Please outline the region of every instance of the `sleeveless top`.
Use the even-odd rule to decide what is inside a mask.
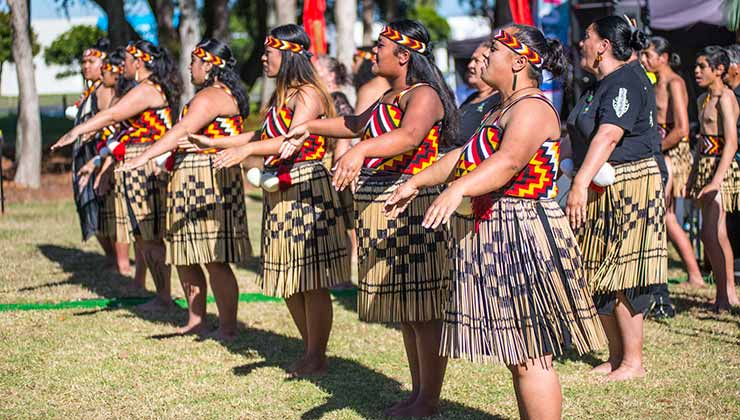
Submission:
[[[500,189],[494,193],[506,196],[530,199],[554,199],[558,193],[556,181],[559,162],[560,148],[560,139],[547,139],[537,150],[528,163],[519,173],[515,175]],[[497,123],[500,119],[509,109],[522,100],[529,98],[541,100],[548,104],[557,115],[557,112],[551,103],[544,95],[534,94],[520,97],[502,109],[500,113],[490,125],[485,124],[486,116],[484,122],[465,145],[455,170],[455,179],[459,178],[472,171],[486,159],[492,155],[499,149],[504,131]],[[473,197],[475,209],[475,200],[490,195],[490,193],[480,197]]]
[[[125,134],[122,138],[123,142],[131,144],[136,143],[148,143],[156,141],[163,136],[172,126],[172,111],[168,104],[158,108],[149,108],[134,117],[130,118],[126,121],[128,127]],[[147,83],[155,87],[166,101],[166,97],[160,86],[148,80],[141,83]]]
[[[369,158],[365,160],[364,167],[380,171],[386,171],[413,175],[432,165],[438,158],[440,133],[442,129],[442,121],[437,121],[427,134],[417,149],[413,150],[388,158]],[[392,103],[384,103],[379,99],[366,125],[362,141],[370,141],[374,138],[399,128],[403,117],[403,112],[400,107],[400,100],[406,93],[419,86],[429,85],[426,83],[417,83],[404,90],[394,97]]]
[[[217,117],[197,133],[210,138],[220,138],[234,136],[243,133],[244,125],[244,121],[242,116],[237,114],[232,116],[219,116]],[[213,87],[222,89],[226,93],[236,102],[236,98],[228,87],[220,85],[214,85]],[[213,154],[220,150],[216,148],[211,148],[190,153],[205,154]],[[185,104],[180,117],[184,117],[188,113],[189,104]]]
[[[266,167],[285,167],[290,166],[295,163],[307,161],[322,160],[326,153],[326,141],[325,137],[311,134],[304,142],[303,146],[296,154],[289,158],[280,160],[278,155],[266,156],[264,161]],[[262,126],[260,140],[264,140],[284,136],[289,131],[293,117],[293,111],[285,105],[290,98],[298,92],[296,91],[290,97],[286,99],[284,104],[280,107],[272,106],[267,110],[264,121]]]

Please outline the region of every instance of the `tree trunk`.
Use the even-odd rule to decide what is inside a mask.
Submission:
[[[205,0],[204,5],[205,22],[206,26],[205,32],[205,36],[228,42],[230,37],[229,28],[229,13],[228,0]]]
[[[183,82],[183,91],[181,103],[185,103],[194,96],[194,88],[190,80],[189,66],[191,59],[191,52],[200,40],[200,35],[199,18],[195,0],[180,0],[180,14],[179,29],[180,41],[179,68]]]
[[[372,45],[374,41],[372,31],[372,26],[374,19],[374,12],[375,4],[373,0],[362,0],[362,12],[363,34],[363,46],[368,46]]]
[[[272,19],[271,23],[274,24],[274,12],[271,4],[266,0],[257,0],[255,4],[255,20],[257,27],[253,37],[256,41],[249,56],[240,69],[240,77],[249,90],[259,78],[262,73],[261,59],[264,49],[263,41],[267,35],[268,27],[268,14],[272,13]]]
[[[337,60],[341,63],[345,65],[348,70],[352,68],[353,57],[356,47],[354,41],[354,24],[356,20],[357,12],[357,4],[356,0],[335,0],[334,11],[336,26],[336,42]]]
[[[392,22],[398,18],[398,0],[385,0],[386,10],[385,22]],[[420,5],[426,5],[427,1],[419,0],[418,3]]]
[[[149,0],[149,4],[157,23],[157,32],[159,44],[166,47],[174,57],[179,54],[179,35],[173,23],[174,11],[175,2],[168,0]]]
[[[297,4],[296,0],[274,0],[277,20],[277,25],[283,25],[297,22],[297,18],[296,14],[297,8]]]
[[[285,8],[284,0],[267,0],[266,4],[267,8],[266,21],[269,27],[272,27],[286,23],[290,23],[279,19],[281,8]],[[260,107],[263,109],[267,107],[270,99],[275,89],[275,83],[274,79],[269,78],[263,75],[262,79]],[[285,12],[283,16],[284,19],[290,19],[289,13]],[[295,17],[294,15],[292,22],[295,22]],[[288,2],[293,0],[287,0]]]
[[[41,134],[39,105],[36,87],[31,42],[28,29],[28,0],[8,0],[11,14],[11,22],[13,33],[12,51],[18,77],[20,107],[17,125],[17,134],[22,146],[22,154],[17,162],[16,173],[14,181],[20,185],[36,188],[40,187],[41,163]]]
[[[104,8],[108,16],[108,37],[113,47],[125,46],[132,37],[129,31],[130,26],[126,22],[124,10],[124,5],[122,0],[104,0],[106,4]]]

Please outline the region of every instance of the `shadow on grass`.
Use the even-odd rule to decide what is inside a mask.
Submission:
[[[384,418],[383,410],[400,400],[408,397],[410,393],[402,389],[399,382],[353,360],[341,357],[329,357],[329,370],[327,375],[287,380],[296,381],[308,381],[328,394],[326,402],[302,414],[301,420],[310,420],[319,419],[335,411],[346,409],[353,410],[365,419]],[[234,375],[248,375],[263,367],[278,367],[284,370],[303,350],[303,345],[299,339],[286,336],[267,331],[244,327],[244,330],[236,342],[224,344],[233,353],[262,357],[264,361],[233,367]],[[489,414],[464,405],[447,401],[441,401],[440,414],[432,418],[445,419],[505,419],[505,417]]]
[[[329,372],[324,376],[288,380],[309,381],[329,395],[325,403],[309,410],[300,417],[304,420],[318,419],[336,410],[349,409],[368,419],[383,418],[383,410],[396,402],[409,396],[409,392],[402,389],[399,382],[354,360],[341,357],[329,357]],[[38,247],[45,257],[59,264],[65,272],[71,274],[71,278],[61,283],[79,285],[105,298],[113,299],[129,293],[130,289],[127,285],[130,279],[112,272],[103,276],[99,269],[106,261],[105,257],[96,253],[86,252],[78,249],[46,244]],[[233,367],[234,375],[248,375],[263,367],[278,367],[285,370],[303,351],[303,345],[300,339],[250,327],[240,322],[239,326],[240,334],[236,341],[221,344],[232,353],[250,358],[261,357],[264,361]],[[174,326],[184,325],[187,320],[187,312],[179,307],[172,311],[163,313],[142,311],[132,307],[122,308],[106,308],[78,312],[75,316],[88,316],[103,312],[123,309],[129,312],[123,317],[135,317],[159,324]],[[505,417],[494,415],[460,404],[442,400],[439,414],[434,419],[505,419]],[[356,312],[356,290],[344,290],[334,294],[336,301],[344,308]],[[149,340],[164,340],[181,336],[174,333],[164,333],[150,336]],[[207,324],[216,327],[218,318],[210,313],[206,319]],[[209,340],[203,336],[200,340]]]

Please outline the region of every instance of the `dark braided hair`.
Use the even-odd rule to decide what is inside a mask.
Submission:
[[[225,63],[224,67],[213,66],[204,84],[199,89],[205,88],[213,85],[216,80],[225,85],[230,89],[238,104],[240,115],[246,118],[249,114],[249,99],[245,88],[240,78],[235,70],[236,60],[230,47],[225,43],[212,38],[205,38],[199,42],[196,46],[222,59]]]
[[[422,82],[429,84],[437,93],[442,103],[444,109],[443,126],[441,137],[441,144],[453,144],[458,135],[459,127],[459,115],[452,92],[446,83],[442,74],[437,66],[431,53],[429,32],[422,24],[416,21],[404,19],[390,23],[388,27],[427,45],[426,52],[420,53],[399,44],[395,44],[396,52],[405,50],[409,52],[410,58],[408,65],[406,80],[407,86]]]
[[[115,88],[115,96],[119,98],[123,97],[128,91],[136,85],[134,81],[126,79],[123,75],[119,75]],[[119,47],[107,55],[103,62],[116,66],[123,66],[124,62],[124,56],[125,50],[123,47]]]

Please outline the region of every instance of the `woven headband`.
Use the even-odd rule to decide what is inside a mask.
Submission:
[[[423,54],[427,51],[427,45],[423,42],[417,40],[401,33],[400,32],[389,27],[385,27],[379,35],[384,36],[394,42],[398,44],[406,47],[410,49]]]
[[[300,53],[304,51],[303,47],[299,44],[287,41],[281,40],[272,36],[267,36],[264,45],[270,47],[283,51],[288,51],[296,53]]]
[[[93,48],[90,48],[83,51],[83,57],[88,57],[92,56],[93,57],[97,57],[102,59],[106,57],[106,53],[97,49]]]
[[[375,55],[371,52],[357,49],[354,56],[362,58],[366,60],[372,60],[374,56]]]
[[[221,58],[207,51],[200,47],[193,50],[192,54],[200,59],[205,62],[209,62],[216,66],[220,68],[224,68],[226,66],[226,62]]]
[[[542,58],[537,52],[530,48],[525,44],[521,42],[511,34],[500,29],[494,37],[494,39],[500,42],[516,53],[525,57],[534,66],[541,69],[542,63]]]
[[[126,52],[132,55],[135,59],[140,59],[145,62],[151,62],[153,58],[152,58],[151,54],[145,52],[138,48],[132,44],[131,44],[126,47]]]
[[[109,63],[104,63],[102,69],[104,71],[115,73],[121,73],[123,68],[122,66],[118,65],[113,65]]]

